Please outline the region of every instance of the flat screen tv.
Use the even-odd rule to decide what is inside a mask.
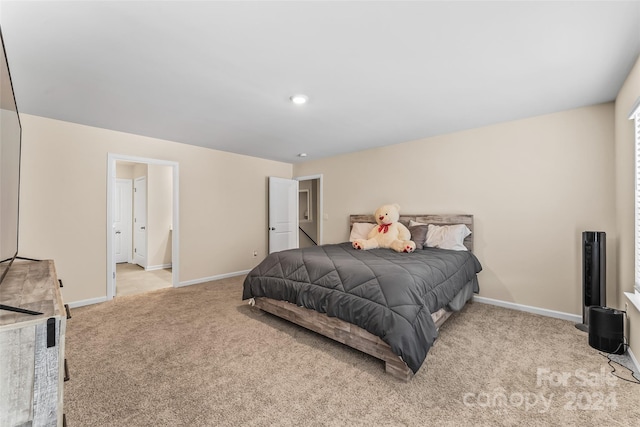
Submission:
[[[2,44],[2,51],[0,61],[0,286],[18,253],[19,188],[20,184],[21,126],[19,117],[6,55],[4,40],[0,28],[0,40]]]

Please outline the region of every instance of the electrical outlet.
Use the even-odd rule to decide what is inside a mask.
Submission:
[[[258,256],[258,252],[259,251],[255,250],[253,252],[253,257],[257,257]]]
[[[628,312],[628,304],[625,300],[624,307],[625,312]]]

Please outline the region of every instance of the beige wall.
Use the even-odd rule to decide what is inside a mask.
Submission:
[[[128,179],[133,180],[133,164],[118,162],[116,162],[116,178],[123,179]]]
[[[137,163],[133,165],[133,177],[134,181],[137,178],[146,177],[148,172],[148,165],[145,163]]]
[[[634,278],[634,153],[634,134],[633,121],[627,119],[635,102],[640,96],[640,59],[639,57],[616,98],[615,109],[615,162],[616,180],[615,184],[616,198],[616,207],[618,230],[618,257],[616,261],[617,274],[619,279],[618,307],[623,308],[627,299],[622,292],[633,292]],[[636,357],[640,357],[640,313],[632,304],[628,304],[628,313],[630,322],[629,333],[629,340],[632,351]]]
[[[171,166],[167,166],[150,164],[148,165],[147,184],[147,196],[148,204],[147,208],[148,216],[147,222],[148,240],[148,267],[169,266],[172,262],[171,256],[172,222],[172,207],[173,175]]]
[[[480,276],[480,296],[577,315],[581,314],[581,233],[585,230],[600,230],[608,233],[608,298],[616,299],[616,240],[614,186],[614,143],[613,139],[614,107],[609,103],[436,137],[294,165],[294,176],[324,174],[324,212],[329,215],[324,224],[324,243],[346,241],[348,237],[348,214],[369,213],[383,203],[400,203],[403,213],[469,213],[475,216],[475,251],[484,268]]]
[[[63,295],[67,303],[106,297],[106,189],[108,153],[174,161],[179,163],[180,197],[180,281],[185,282],[250,269],[266,254],[267,176],[292,177],[292,165],[81,125],[24,114],[21,118],[23,127],[20,232],[20,256],[55,259],[59,277],[64,281]],[[252,257],[253,250],[259,250],[259,258]]]

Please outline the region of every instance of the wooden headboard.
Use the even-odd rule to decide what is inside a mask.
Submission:
[[[473,215],[461,214],[442,214],[438,215],[428,214],[421,214],[417,215],[401,215],[399,221],[403,224],[408,227],[410,220],[426,224],[443,225],[464,224],[473,232],[467,237],[466,237],[463,243],[469,251],[473,251],[473,237],[474,239]],[[358,222],[371,223],[377,223],[373,214],[369,214],[367,215],[350,215],[350,230],[354,223]]]

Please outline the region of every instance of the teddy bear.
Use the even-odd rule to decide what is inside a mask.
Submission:
[[[366,250],[378,248],[390,248],[398,252],[404,252],[409,253],[414,251],[416,247],[415,243],[410,240],[411,236],[409,231],[406,226],[398,222],[399,218],[400,205],[395,204],[390,204],[379,207],[374,214],[377,224],[369,233],[366,240],[360,238],[352,242],[353,249]]]

